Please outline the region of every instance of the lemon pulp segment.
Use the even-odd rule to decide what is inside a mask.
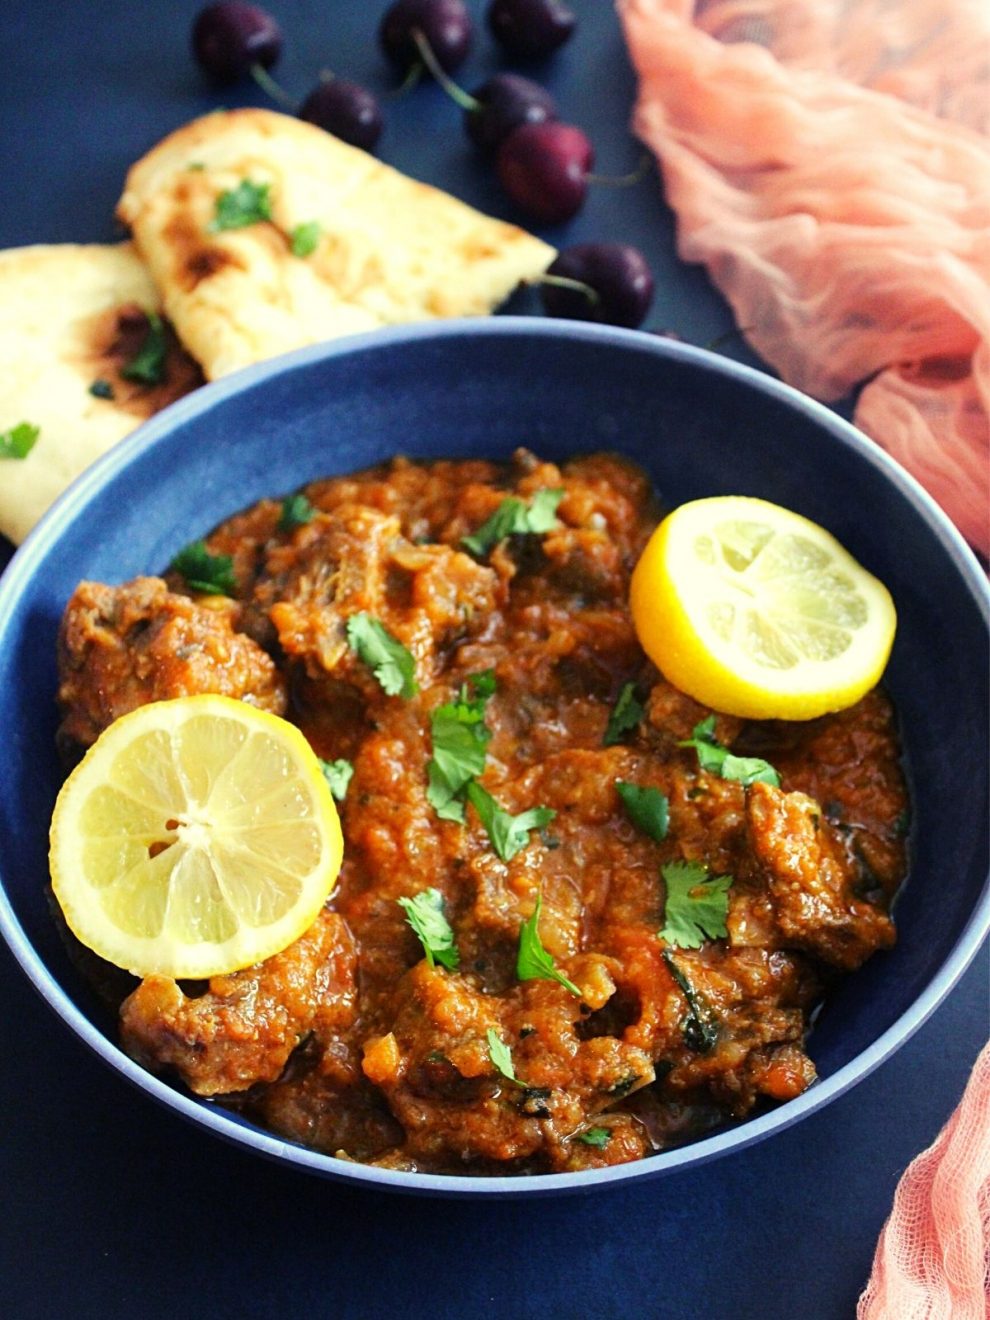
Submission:
[[[62,786],[52,820],[50,857],[53,888],[71,929],[86,946],[135,974],[203,978],[251,965],[286,947],[312,923],[331,890],[341,863],[342,839],[335,804],[316,757],[300,731],[286,721],[231,698],[206,695],[148,704],[125,716],[106,729]]]
[[[807,719],[851,705],[878,681],[888,660],[896,625],[896,613],[887,589],[852,558],[831,534],[800,515],[763,500],[746,497],[713,497],[680,506],[659,525],[635,568],[631,585],[631,606],[637,634],[648,655],[673,684],[713,709],[748,718]]]

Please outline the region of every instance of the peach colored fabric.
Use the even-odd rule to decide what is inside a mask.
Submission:
[[[757,352],[791,384],[820,399],[833,402],[864,381],[854,420],[921,481],[976,547],[990,551],[990,19],[987,0],[616,0],[640,86],[634,126],[660,161],[667,201],[676,213],[679,255],[706,266]]]
[[[933,1145],[910,1164],[897,1187],[891,1215],[881,1234],[870,1282],[858,1305],[857,1320],[985,1320],[990,1310],[990,1047],[986,1046],[978,1059],[960,1105]]]

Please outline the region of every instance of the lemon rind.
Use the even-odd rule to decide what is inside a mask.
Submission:
[[[715,497],[682,505],[666,518],[644,551],[631,579],[631,602],[641,644],[669,681],[705,706],[745,718],[809,719],[853,705],[880,680],[888,661],[896,628],[896,612],[887,588],[851,556],[834,536],[803,516],[758,498]],[[720,517],[761,517],[778,531],[801,531],[831,555],[837,568],[851,576],[867,604],[867,625],[853,632],[850,647],[841,657],[824,660],[802,659],[790,670],[768,670],[716,635],[707,623],[704,612],[720,594],[720,571],[699,564],[691,546],[695,536],[711,530],[711,514],[716,504]],[[681,584],[689,584],[695,594],[687,601]],[[650,618],[651,627],[642,627],[643,618]]]
[[[179,979],[201,979],[227,974],[261,962],[285,949],[313,923],[332,891],[342,858],[343,842],[336,807],[317,758],[300,730],[274,715],[228,697],[204,694],[141,706],[110,726],[69,775],[55,804],[50,831],[50,866],[52,887],[70,929],[80,941],[108,961],[138,976],[161,975]],[[90,791],[107,780],[103,769],[132,739],[136,726],[160,727],[173,734],[185,721],[207,714],[232,717],[258,731],[265,729],[292,752],[294,768],[313,803],[313,812],[305,818],[320,832],[321,864],[297,875],[301,898],[281,917],[263,927],[243,925],[228,939],[190,944],[163,932],[151,937],[123,933],[94,898],[99,892],[80,878],[79,844],[85,837],[79,819]]]

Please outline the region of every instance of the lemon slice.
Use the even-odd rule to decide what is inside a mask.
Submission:
[[[50,831],[50,867],[54,893],[75,936],[105,959],[139,976],[155,973],[177,978],[204,978],[244,968],[286,948],[312,924],[334,884],[342,859],[342,835],[334,802],[319,761],[300,731],[284,720],[226,696],[198,695],[144,705],[108,727],[65,781],[57,800]]]
[[[895,608],[886,588],[854,560],[830,533],[800,515],[760,499],[730,496],[701,499],[676,508],[656,529],[634,570],[629,593],[633,619],[642,647],[670,682],[711,709],[747,718],[805,720],[852,705],[878,682],[888,659],[896,627]]]

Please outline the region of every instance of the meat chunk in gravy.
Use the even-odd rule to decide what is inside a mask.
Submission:
[[[481,1174],[572,1170],[635,1160],[768,1100],[793,1098],[816,1078],[805,1044],[811,1015],[829,981],[893,941],[888,908],[903,874],[905,792],[891,707],[879,692],[844,713],[803,725],[753,724],[719,715],[715,736],[740,754],[764,756],[778,768],[782,784],[745,787],[702,770],[686,738],[711,713],[666,683],[641,653],[626,605],[629,575],[657,517],[644,475],[615,456],[591,455],[557,467],[521,451],[510,464],[397,461],[366,472],[312,483],[304,492],[313,516],[286,528],[277,498],[263,501],[208,534],[207,549],[233,558],[236,600],[202,600],[173,574],[113,588],[83,583],[68,609],[60,647],[64,737],[84,745],[123,710],[157,697],[218,690],[288,714],[325,759],[350,759],[354,773],[340,810],[346,844],[341,876],[322,916],[296,944],[265,963],[194,988],[148,977],[122,1005],[123,1044],[147,1067],[175,1071],[192,1090],[237,1108],[276,1132],[319,1149],[391,1168]],[[496,682],[483,714],[490,735],[480,784],[513,816],[541,805],[556,814],[505,861],[472,806],[462,821],[440,818],[428,795],[432,713],[490,670]],[[730,878],[725,936],[685,949],[665,942],[665,865],[693,861]],[[347,641],[347,620],[360,611],[373,616],[414,655],[418,692],[389,697]],[[538,490],[560,490],[556,528],[542,535],[511,535],[480,556],[463,545],[509,496],[527,503]],[[460,953],[456,968],[431,964],[398,902],[436,888]],[[669,802],[669,829],[660,841],[634,826],[615,785],[621,781],[659,790]],[[540,902],[539,938],[562,980],[518,978],[519,931]],[[644,717],[618,740],[605,738],[612,707],[632,683]]]
[[[86,581],[77,587],[65,611],[59,635],[59,701],[64,712],[59,741],[66,747],[87,748],[115,719],[148,702],[197,693],[215,693],[240,699],[280,715],[286,710],[285,681],[270,656],[235,626],[237,606],[223,597],[209,597],[203,603],[170,591],[161,578],[143,577],[117,588]]]

